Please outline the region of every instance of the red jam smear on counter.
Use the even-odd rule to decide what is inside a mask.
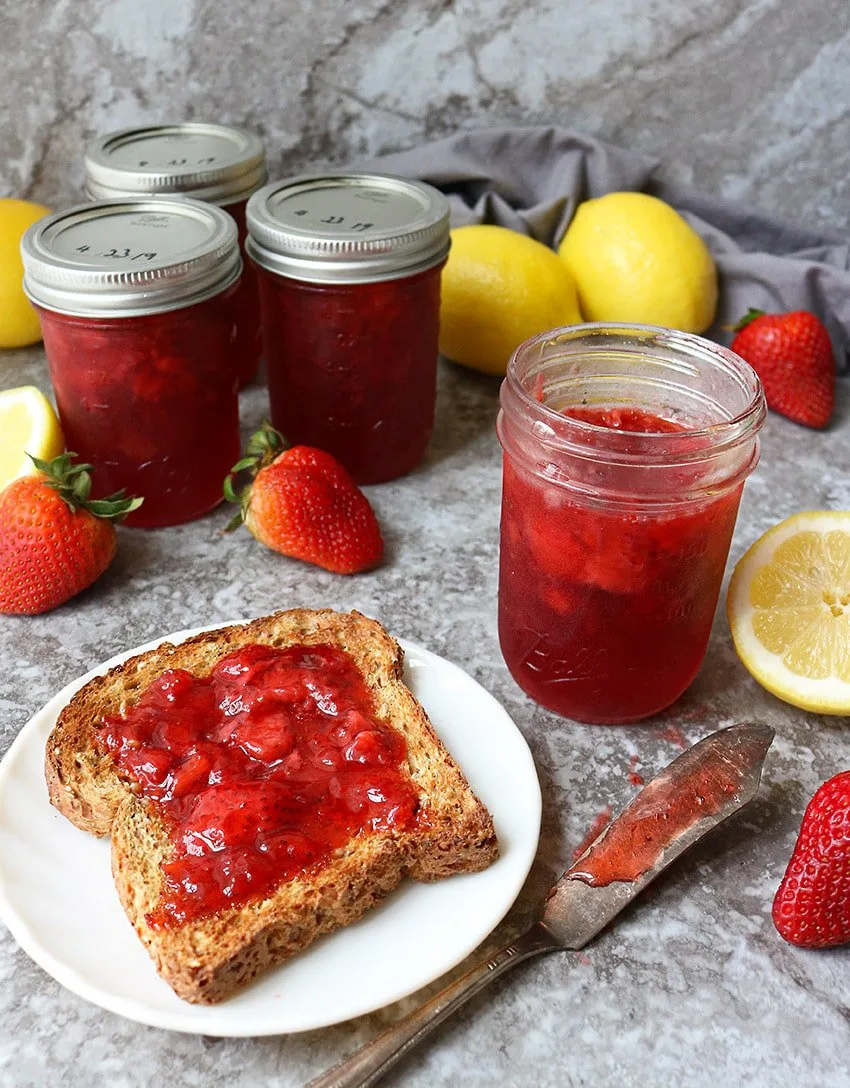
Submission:
[[[706,649],[740,499],[740,486],[698,506],[641,509],[640,502],[612,509],[520,468],[506,453],[504,467],[498,631],[505,660],[517,683],[537,702],[565,716],[587,722],[611,724],[651,716],[672,703],[694,680]],[[634,408],[574,408],[563,414],[600,427],[627,432],[674,433],[686,430],[681,425]]]
[[[319,447],[333,454],[360,484],[380,483],[408,473],[419,463],[427,447],[434,424],[438,349],[441,265],[415,275],[381,282],[352,284],[316,284],[283,277],[259,268],[266,359],[272,422],[292,443]]]
[[[407,829],[417,821],[420,797],[406,770],[406,746],[403,736],[376,715],[372,694],[350,655],[329,645],[297,645],[282,649],[252,643],[222,658],[208,676],[197,677],[183,669],[166,670],[123,715],[104,718],[97,740],[119,768],[159,810],[173,845],[173,855],[163,864],[165,891],[160,905],[147,921],[156,928],[169,928],[266,896],[278,885],[320,865],[353,836],[380,829]]]

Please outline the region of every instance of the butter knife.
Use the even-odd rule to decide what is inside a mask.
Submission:
[[[481,963],[328,1072],[311,1081],[307,1088],[368,1088],[460,1006],[517,963],[543,953],[584,948],[635,897],[688,848],[751,801],[757,794],[764,760],[775,731],[764,724],[745,723],[717,731],[691,747],[658,774],[602,832],[549,891],[538,908],[537,919],[526,932]]]

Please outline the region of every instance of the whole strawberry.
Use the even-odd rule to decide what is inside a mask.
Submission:
[[[796,311],[775,315],[765,314],[758,310],[751,310],[735,327],[737,333],[730,348],[747,361],[757,372],[762,382],[769,407],[794,421],[813,428],[824,428],[830,420],[834,406],[835,366],[830,339],[825,327],[815,315],[806,311]]]
[[[225,498],[240,505],[240,513],[233,518],[227,529],[233,529],[243,521],[254,537],[266,546],[287,556],[310,562],[335,573],[352,574],[378,565],[383,555],[383,541],[375,515],[368,501],[343,466],[327,452],[308,446],[286,447],[282,436],[267,423],[249,440],[247,456],[235,465],[224,486]],[[245,471],[251,472],[251,482],[238,493],[234,486],[234,476]]]
[[[778,932],[786,941],[803,948],[821,948],[850,942],[850,770],[835,776],[819,788],[806,809],[797,843],[773,904],[773,919]]]
[[[92,465],[72,465],[73,453],[65,453],[48,462],[32,458],[40,473],[13,480],[0,495],[0,614],[37,614],[59,606],[92,584],[108,566],[115,554],[116,536],[113,522],[138,507],[143,499],[128,499],[120,492],[105,499],[90,500]]]

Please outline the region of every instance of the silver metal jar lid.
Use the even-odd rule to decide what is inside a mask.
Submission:
[[[86,193],[92,200],[141,195],[181,194],[216,204],[226,204],[246,199],[265,182],[267,176],[264,146],[255,134],[240,128],[218,124],[184,123],[180,124],[129,128],[100,137],[89,145],[85,153]]]
[[[315,283],[362,283],[393,279],[423,271],[445,260],[449,247],[449,205],[445,197],[431,185],[387,175],[360,173],[343,173],[303,176],[269,184],[250,197],[247,210],[247,252],[259,266],[284,276]]]
[[[24,273],[24,289],[31,302],[53,311],[77,316],[129,317],[165,312],[201,302],[223,291],[237,279],[242,268],[236,223],[228,213],[214,206],[189,199],[156,197],[136,200],[113,200],[80,205],[40,220],[24,234],[21,244]]]

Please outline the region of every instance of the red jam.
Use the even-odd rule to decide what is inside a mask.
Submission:
[[[703,818],[714,815],[741,789],[741,768],[735,763],[717,759],[689,778],[687,790],[682,788],[681,778],[661,775],[642,790],[627,809],[571,869],[569,877],[597,887],[606,886],[614,882],[635,882],[655,866],[666,848]],[[600,829],[589,840],[594,843]]]
[[[159,809],[175,850],[163,867],[166,892],[159,908],[147,919],[154,928],[176,926],[268,895],[278,885],[323,863],[353,836],[380,829],[404,829],[414,825],[419,809],[419,795],[407,772],[405,738],[376,715],[372,695],[352,658],[336,647],[299,645],[281,649],[265,645],[249,645],[221,659],[209,675],[199,678],[182,669],[166,670],[123,715],[103,720],[98,740],[120,769]]]
[[[239,242],[243,255],[243,270],[232,300],[235,325],[235,337],[232,350],[240,388],[245,386],[256,374],[262,351],[262,333],[260,315],[259,289],[255,269],[244,250],[244,243],[247,236],[246,215],[247,200],[223,206],[225,211],[237,222]]]
[[[514,678],[531,697],[549,709],[584,722],[611,723],[636,720],[657,713],[676,699],[690,685],[704,657],[740,499],[740,486],[700,505],[642,510],[639,500],[625,508],[584,501],[583,496],[523,468],[505,452],[499,600],[499,634],[504,657]],[[564,414],[603,428],[646,433],[672,433],[683,430],[678,424],[635,409],[577,408]]]
[[[314,445],[335,455],[361,485],[389,480],[411,471],[422,458],[430,438],[434,420],[438,347],[441,264],[416,275],[381,282],[350,284],[316,284],[295,280],[259,269],[265,348],[272,422],[292,444]]]
[[[604,809],[597,813],[584,837],[579,844],[572,852],[572,857],[574,861],[580,858],[588,849],[610,822],[612,814],[612,807],[609,803]]]
[[[67,448],[95,466],[94,483],[99,496],[122,488],[145,499],[143,505],[126,519],[130,526],[157,527],[181,523],[207,512],[222,500],[222,481],[239,455],[238,405],[231,353],[233,322],[230,291],[206,301],[172,311],[139,317],[97,318],[71,316],[39,308],[45,348]]]
[[[627,407],[603,408],[573,407],[563,412],[564,416],[608,429],[639,433],[681,433],[686,429],[680,424],[648,413],[641,409]]]

